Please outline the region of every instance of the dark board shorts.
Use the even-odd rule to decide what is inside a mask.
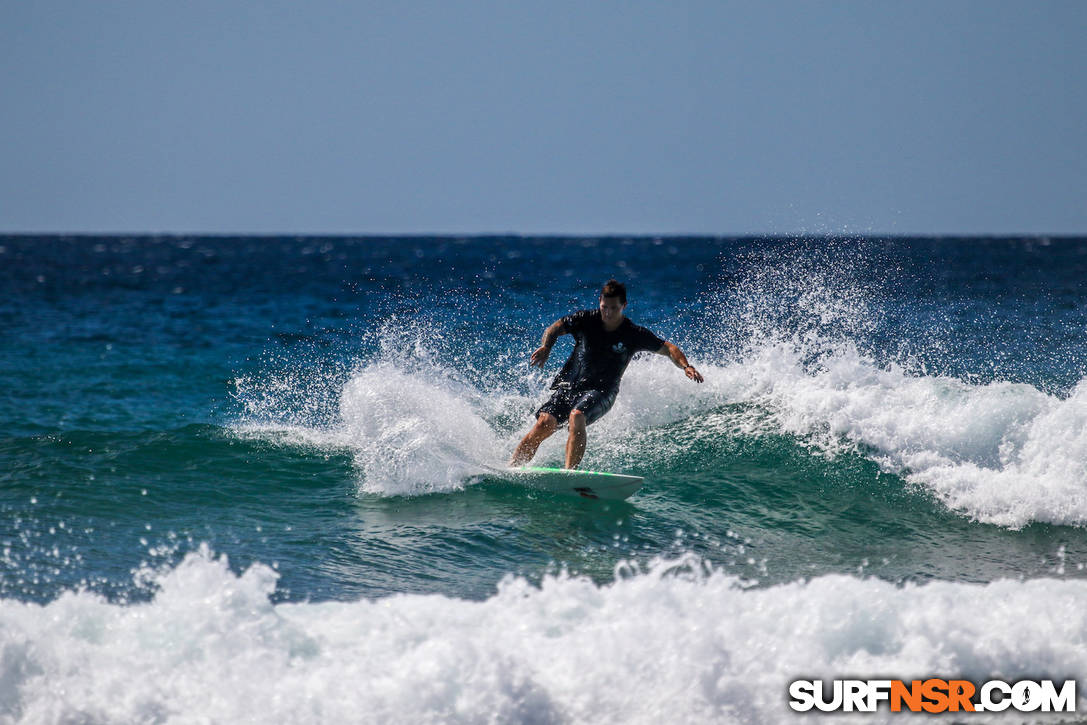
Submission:
[[[560,425],[567,423],[571,411],[577,409],[586,415],[586,425],[591,424],[603,416],[613,405],[617,391],[606,392],[599,390],[573,390],[559,389],[536,412],[537,420],[541,413],[548,413],[555,417]]]

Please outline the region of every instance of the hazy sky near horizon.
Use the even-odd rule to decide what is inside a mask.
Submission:
[[[892,2],[569,2],[383,2],[186,0],[2,1],[0,11],[0,228],[3,232],[759,234],[786,233],[893,233],[898,234],[1087,233],[1087,2],[928,1]]]

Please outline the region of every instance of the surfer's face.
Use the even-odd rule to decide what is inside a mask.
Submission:
[[[599,305],[603,322],[607,325],[615,325],[622,321],[623,317],[623,312],[626,305],[620,302],[618,297],[601,297]]]

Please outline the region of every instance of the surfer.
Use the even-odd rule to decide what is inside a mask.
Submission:
[[[598,310],[580,310],[556,321],[546,329],[539,348],[531,354],[531,365],[543,368],[558,337],[567,333],[575,337],[575,348],[551,385],[555,393],[536,412],[536,422],[517,447],[510,462],[510,466],[521,466],[532,459],[541,443],[555,432],[563,421],[568,423],[569,431],[565,452],[565,468],[572,469],[579,465],[586,447],[586,428],[605,414],[611,407],[618,392],[620,380],[628,364],[637,352],[648,351],[667,356],[693,381],[702,384],[703,378],[677,346],[662,339],[646,328],[635,324],[623,315],[627,303],[625,286],[612,278],[602,287]]]

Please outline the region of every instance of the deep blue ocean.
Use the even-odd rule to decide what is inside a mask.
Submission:
[[[0,723],[319,722],[800,722],[787,706],[786,683],[798,677],[1087,677],[1087,247],[1086,238],[717,238],[0,236]],[[628,317],[680,346],[707,381],[696,386],[662,356],[642,355],[630,363],[615,408],[591,429],[583,468],[640,474],[647,484],[626,502],[608,503],[549,494],[490,479],[486,467],[504,464],[573,344],[563,336],[542,372],[527,363],[547,325],[573,310],[596,307],[599,288],[611,276],[628,284]],[[564,434],[543,445],[536,462],[561,466]]]

